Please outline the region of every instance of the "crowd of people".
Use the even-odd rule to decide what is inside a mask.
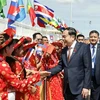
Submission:
[[[19,39],[13,39],[15,31],[13,29],[9,28],[3,31],[0,35],[0,100],[100,100],[100,78],[99,80],[100,72],[100,55],[99,32],[95,30],[93,30],[89,33],[89,37],[87,40],[83,34],[78,34],[77,36],[77,32],[74,28],[70,27],[66,27],[62,33],[62,38],[58,40],[51,43],[49,42],[48,37],[38,32],[33,34],[33,38],[27,37],[24,36]]]

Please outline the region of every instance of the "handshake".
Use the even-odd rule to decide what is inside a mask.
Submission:
[[[30,76],[28,75],[39,73],[41,77],[41,79],[43,79],[47,77],[48,76],[50,76],[51,72],[45,71],[40,71],[28,70],[27,68],[26,73],[27,71],[27,76]]]
[[[41,71],[39,72],[42,80],[43,79],[46,78],[44,77],[50,76],[51,72],[45,71]]]
[[[37,87],[35,86],[40,86],[42,84],[42,80],[46,79],[47,76],[50,76],[51,72],[45,71],[36,71],[30,70],[26,70],[27,72],[27,76],[31,76],[30,75],[39,73],[41,78],[41,80],[37,82],[37,83],[32,86],[33,85],[30,85],[31,89],[31,93],[33,94],[37,91]]]

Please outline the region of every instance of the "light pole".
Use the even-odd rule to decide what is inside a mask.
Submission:
[[[71,0],[70,5],[70,26],[72,26],[72,0]]]

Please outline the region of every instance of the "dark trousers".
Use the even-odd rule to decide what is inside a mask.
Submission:
[[[67,83],[67,88],[65,94],[64,93],[65,100],[88,100],[81,97],[83,96],[81,94],[77,95],[73,95],[70,90],[69,85]]]
[[[92,82],[91,95],[91,100],[100,100],[100,85],[97,84],[95,79],[96,78],[92,77]]]

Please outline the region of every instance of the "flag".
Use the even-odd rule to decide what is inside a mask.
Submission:
[[[45,24],[48,24],[52,26],[57,29],[60,27],[59,24],[58,20],[55,18],[55,17],[50,20],[49,20],[45,18],[39,17]]]
[[[22,63],[25,63],[23,62],[29,60],[34,50],[33,48],[29,48],[29,49],[26,54],[22,60]]]
[[[68,27],[66,23],[62,20],[61,22],[61,26],[65,28],[67,28]]]
[[[60,25],[59,26],[61,27],[58,29],[62,32],[64,29],[68,27],[66,23],[62,20],[59,20]]]
[[[20,10],[17,16],[16,15],[16,20],[19,22],[21,22],[26,16],[25,10],[23,2],[23,0],[18,0],[19,8]]]
[[[49,20],[54,17],[54,11],[48,7],[41,4],[35,0],[34,1],[34,8],[36,16],[39,17],[45,18]]]
[[[6,1],[7,0],[0,0],[0,16],[4,18],[5,18],[4,12],[3,11],[3,7],[7,4]]]
[[[66,23],[59,18],[58,17],[54,17],[49,23],[49,25],[53,26],[53,27],[62,32],[67,26]]]
[[[49,20],[47,19],[42,17],[38,17],[37,19],[37,23],[40,27],[44,27],[44,29],[49,22]]]
[[[44,22],[41,18],[37,18],[37,24],[41,27],[45,28],[46,26]]]
[[[6,4],[7,4],[6,0],[0,0],[0,13],[1,11]]]
[[[49,23],[49,25],[50,25],[56,28],[60,26],[59,25],[58,21],[54,16],[54,19],[53,17]]]
[[[27,0],[27,11],[29,14],[32,25],[33,27],[35,24],[35,22],[34,21],[36,17],[34,10],[32,7],[32,5],[30,1],[31,0]]]
[[[14,24],[12,23],[16,22],[10,19],[8,19],[8,28],[12,28],[12,29],[16,30],[16,27],[12,25]]]
[[[7,17],[8,19],[8,27],[10,28],[17,29],[12,25],[17,19],[15,18],[19,18],[17,16],[20,11],[19,7],[18,0],[11,0],[11,2],[8,13]]]
[[[11,2],[8,13],[7,18],[8,18],[14,21],[16,20],[16,17],[20,11],[18,1],[16,0],[11,0]]]

